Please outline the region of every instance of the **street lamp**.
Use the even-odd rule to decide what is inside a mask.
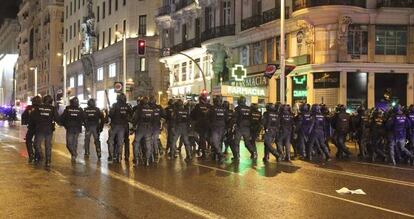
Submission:
[[[63,82],[64,80],[63,89],[63,103],[64,107],[66,105],[67,93],[67,73],[66,58],[66,54],[64,53],[57,53],[57,57],[58,56],[63,58]]]
[[[284,27],[285,21],[285,0],[281,0],[280,2],[281,2],[280,8],[281,12],[280,30],[280,67],[281,71],[280,78],[280,99],[282,104],[285,104],[285,25]]]
[[[38,68],[36,67],[31,67],[30,70],[34,71],[35,75],[35,80],[34,78],[35,82],[34,95],[32,96],[36,96],[38,93],[38,86],[37,82],[38,72]]]
[[[158,100],[160,106],[161,104],[161,96],[163,93],[164,92],[160,91],[158,93]]]
[[[122,36],[123,40],[123,92],[126,96],[126,86],[127,78],[126,74],[127,72],[126,67],[127,69],[126,54],[126,33],[125,31],[122,33],[118,31],[116,31],[115,34],[119,36]]]

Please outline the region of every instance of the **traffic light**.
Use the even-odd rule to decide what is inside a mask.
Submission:
[[[146,47],[146,41],[142,39],[139,39],[138,42],[138,55],[143,56],[145,55]]]
[[[208,95],[208,91],[205,89],[203,89],[201,93],[201,95],[206,96]]]

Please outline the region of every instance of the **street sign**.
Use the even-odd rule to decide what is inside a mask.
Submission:
[[[279,67],[279,65],[277,64],[268,64],[264,73],[264,77],[266,77],[270,79],[270,77],[271,79]]]
[[[123,88],[123,83],[121,82],[114,82],[114,88],[115,92],[120,93],[122,92]]]

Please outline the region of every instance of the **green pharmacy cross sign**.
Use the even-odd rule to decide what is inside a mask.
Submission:
[[[308,97],[307,96],[307,88],[306,90],[307,82],[307,76],[305,75],[301,76],[297,76],[292,78],[294,83],[293,97],[296,98],[300,98],[300,99]]]
[[[302,85],[306,83],[306,77],[305,75],[302,77],[293,77],[293,79],[295,82],[295,84],[300,85]]]
[[[232,69],[232,76],[234,79],[234,80],[239,82],[244,81],[244,80],[247,76],[247,71],[244,67],[243,65],[235,65]]]

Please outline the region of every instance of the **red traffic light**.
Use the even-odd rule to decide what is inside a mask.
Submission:
[[[145,55],[146,45],[146,41],[142,39],[139,39],[138,42],[138,55],[144,56]]]

